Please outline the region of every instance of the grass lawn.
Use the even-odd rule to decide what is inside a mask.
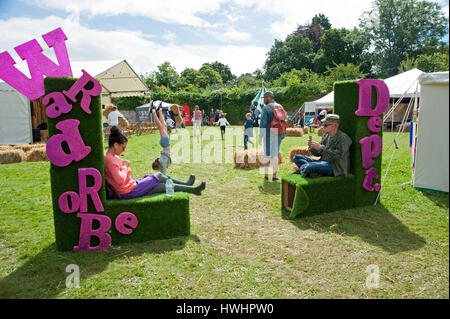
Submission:
[[[191,237],[116,246],[107,251],[91,253],[58,252],[55,248],[48,162],[25,162],[0,166],[0,297],[13,298],[449,298],[449,194],[435,194],[419,191],[404,183],[410,181],[409,134],[404,134],[390,169],[390,174],[382,191],[380,205],[313,216],[290,221],[282,218],[280,210],[280,182],[264,182],[259,169],[249,170],[235,169],[233,164],[173,163],[168,174],[183,180],[193,173],[198,181],[206,181],[207,186],[202,196],[191,196]],[[150,171],[152,161],[159,156],[158,134],[131,137],[124,158],[130,160],[134,177],[141,177]],[[306,145],[307,137],[285,137],[281,147],[285,161],[280,167],[281,175],[290,173],[292,164],[288,162],[289,149],[294,146]],[[81,288],[68,290],[65,284],[67,264],[76,264],[80,266]],[[367,266],[373,264],[379,266],[380,282],[379,288],[366,288]],[[384,133],[383,171],[387,167],[392,150],[391,143],[395,133]],[[217,139],[218,149],[232,153],[234,148]]]

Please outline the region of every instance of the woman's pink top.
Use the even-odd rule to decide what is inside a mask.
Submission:
[[[201,120],[202,118],[202,114],[200,110],[194,110],[194,120]]]
[[[120,195],[128,193],[136,187],[136,181],[131,178],[131,167],[127,166],[125,162],[116,155],[112,156],[109,152],[105,152],[105,176],[106,180]]]

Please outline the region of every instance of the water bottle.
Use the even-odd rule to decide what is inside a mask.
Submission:
[[[166,196],[170,196],[170,197],[174,195],[174,184],[169,175],[168,178],[165,184],[166,192]]]

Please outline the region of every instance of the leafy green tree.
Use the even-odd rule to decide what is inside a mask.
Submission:
[[[416,64],[417,68],[425,72],[434,72],[449,71],[449,56],[448,52],[446,53],[437,52],[431,55],[419,55],[416,59]]]
[[[155,72],[155,76],[156,84],[160,86],[164,86],[172,90],[176,90],[179,84],[180,78],[174,67],[168,62],[166,61],[157,67],[158,71]]]
[[[366,74],[361,71],[359,65],[354,65],[350,63],[344,64],[337,64],[333,67],[327,67],[325,82],[327,83],[328,91],[332,91],[333,83],[337,81],[352,80],[360,79],[365,78]]]
[[[261,87],[262,81],[262,79],[255,76],[249,73],[247,73],[240,75],[236,80],[236,87],[241,88],[249,89],[252,88],[257,88]]]
[[[226,83],[235,79],[236,77],[231,71],[230,67],[229,66],[224,64],[217,61],[216,61],[212,63],[204,63],[203,66],[208,65],[210,65],[213,69],[219,73],[222,79],[223,83]]]
[[[195,85],[196,83],[197,78],[199,74],[200,73],[196,70],[192,68],[187,68],[181,72],[181,79],[182,79],[187,83],[185,84],[190,84]]]
[[[204,88],[209,85],[221,84],[222,83],[222,79],[219,73],[215,70],[214,70],[212,66],[208,65],[204,65],[198,70],[198,74],[196,80],[196,84],[200,87]]]
[[[367,73],[370,72],[371,65],[366,53],[369,42],[366,38],[363,33],[356,28],[352,30],[342,28],[340,29],[332,29],[326,30],[320,41],[321,41],[321,48],[313,60],[314,70],[319,73],[325,72],[327,67],[332,67],[336,64],[344,64],[351,63],[357,65],[361,64],[362,71]]]
[[[448,19],[437,3],[424,0],[375,0],[371,10],[363,14],[360,20],[360,26],[371,40],[374,50],[373,58],[380,76],[387,76],[394,75],[397,71],[400,64],[405,58],[407,53],[411,57],[415,57],[428,51],[436,51],[442,40],[443,36],[448,33]]]
[[[265,76],[265,80],[274,80],[279,77],[283,73],[288,72],[292,69],[310,68],[314,54],[312,47],[311,41],[299,34],[292,36],[288,36],[285,41],[275,40],[274,44],[270,50],[264,66]]]
[[[331,29],[332,26],[328,18],[324,14],[320,13],[315,15],[312,20],[312,24],[320,25],[323,30],[327,30]]]

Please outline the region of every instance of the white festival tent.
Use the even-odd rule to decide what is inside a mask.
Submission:
[[[420,78],[421,91],[420,94],[420,103],[418,119],[417,141],[415,157],[415,168],[413,180],[413,186],[420,189],[449,192],[449,72],[438,72],[436,73],[423,74]]]
[[[0,82],[0,144],[27,144],[32,143],[33,139],[32,134],[31,107],[30,100],[5,82]]]
[[[420,77],[424,72],[418,69],[413,69],[406,72],[391,77],[384,80],[389,89],[391,99],[406,98],[410,98],[414,97],[415,92],[417,88],[417,84]],[[323,97],[315,101],[309,102],[304,102],[304,112],[315,112],[319,108],[324,108],[333,107],[334,101],[334,92],[332,91]],[[420,93],[420,84],[418,89]]]

